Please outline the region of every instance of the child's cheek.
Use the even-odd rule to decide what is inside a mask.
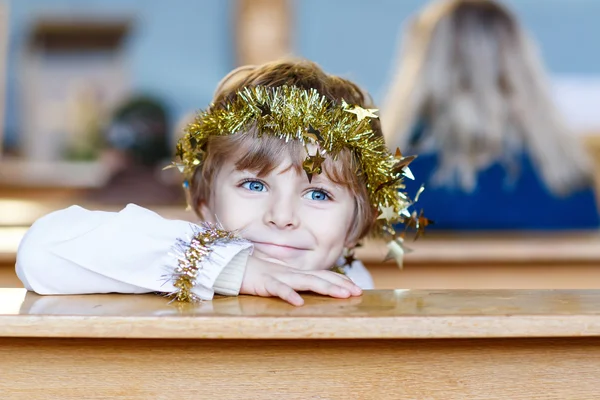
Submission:
[[[269,209],[268,202],[268,197],[263,194],[252,193],[236,191],[225,198],[223,213],[229,224],[232,230],[238,230],[251,229],[253,232],[259,226],[264,224],[265,216]]]
[[[328,210],[321,210],[308,218],[309,225],[316,236],[321,240],[319,240],[326,248],[342,248],[344,244],[352,218],[351,214],[340,208],[338,207]]]
[[[215,197],[213,206],[217,219],[223,226],[226,230],[239,230],[243,228],[248,224],[248,220],[255,214],[252,209],[252,202],[245,199],[241,195],[237,190],[228,188],[222,188]]]

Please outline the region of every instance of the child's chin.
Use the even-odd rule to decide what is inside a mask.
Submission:
[[[256,257],[260,258],[266,261],[276,264],[282,265],[293,268],[301,270],[308,270],[307,265],[303,258],[295,258],[293,259],[289,258],[285,259],[277,258],[272,257],[259,252],[255,252]]]
[[[257,257],[266,261],[276,264],[278,264],[290,267],[292,266],[281,260],[274,258],[262,255],[263,254],[257,254],[255,253]]]
[[[277,260],[278,263],[290,266],[300,265],[305,258],[307,250],[296,249],[280,246],[259,243],[255,243],[254,248],[255,252],[260,258]]]

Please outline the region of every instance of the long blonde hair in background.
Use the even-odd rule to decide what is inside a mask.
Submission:
[[[589,161],[579,142],[570,134],[551,99],[543,67],[534,45],[511,12],[499,4],[490,0],[444,0],[431,3],[414,18],[405,34],[397,72],[394,76],[382,108],[381,119],[386,141],[391,148],[398,147],[419,153],[438,152],[440,164],[433,178],[433,184],[459,187],[470,192],[476,185],[478,172],[496,162],[503,162],[507,167],[516,166],[517,155],[526,148],[549,190],[557,194],[563,194],[591,182]],[[425,136],[412,147],[409,142],[415,126],[419,121],[426,121]]]

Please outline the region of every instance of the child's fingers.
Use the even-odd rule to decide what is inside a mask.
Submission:
[[[358,295],[362,294],[362,289],[358,286],[349,278],[343,275],[329,271],[321,270],[323,271],[310,271],[309,273],[317,276],[331,283],[342,287],[350,291],[354,295]]]
[[[286,284],[276,279],[272,278],[266,281],[264,285],[265,290],[269,295],[274,297],[278,297],[287,302],[295,306],[301,306],[304,304],[304,300],[302,298],[293,288]]]
[[[298,272],[299,273],[289,273],[281,275],[279,279],[294,289],[302,291],[310,291],[333,297],[344,298],[351,296],[351,291],[339,285],[330,282],[316,275]]]

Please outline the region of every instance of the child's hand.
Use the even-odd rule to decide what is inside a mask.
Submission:
[[[265,297],[279,297],[293,305],[300,306],[304,304],[304,299],[295,291],[310,291],[338,298],[347,298],[353,296],[358,296],[362,294],[362,290],[345,276],[331,271],[323,270],[317,270],[305,271],[273,263],[250,255],[241,287],[240,293]]]

